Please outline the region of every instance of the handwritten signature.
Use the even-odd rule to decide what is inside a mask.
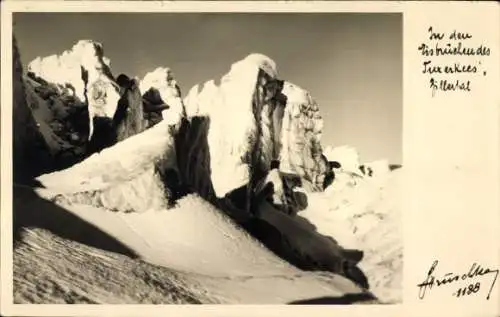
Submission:
[[[475,278],[490,274],[495,274],[486,299],[489,300],[495,283],[499,273],[498,269],[483,268],[480,264],[473,263],[467,273],[458,274],[454,273],[447,273],[438,278],[434,275],[437,266],[439,262],[435,259],[428,272],[426,279],[416,286],[419,288],[419,298],[422,299],[425,297],[426,291],[434,286],[438,287],[452,284],[461,281],[471,280]],[[459,289],[451,295],[459,297],[466,295],[470,295],[478,292],[480,288],[480,282],[476,282],[475,284],[471,284],[465,287]]]

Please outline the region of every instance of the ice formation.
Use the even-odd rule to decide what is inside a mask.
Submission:
[[[193,132],[198,136],[189,138],[186,142],[196,147],[199,142],[204,143],[208,150],[207,157],[201,161],[208,161],[209,170],[202,173],[209,174],[214,193],[219,198],[250,182],[253,174],[267,173],[271,168],[271,163],[276,160],[280,162],[280,169],[285,172],[299,175],[304,181],[310,183],[313,190],[322,190],[323,178],[326,171],[326,167],[321,157],[321,149],[320,140],[322,128],[322,122],[318,106],[308,92],[288,82],[283,84],[282,93],[279,85],[275,61],[260,54],[252,54],[233,64],[229,72],[222,77],[220,86],[216,86],[212,79],[204,84],[192,87],[184,100],[187,118],[192,123],[205,121],[205,132]],[[184,175],[188,178],[195,177],[189,168]],[[277,95],[284,96],[285,100],[281,102]],[[187,155],[186,161],[192,161],[191,156]],[[199,135],[206,132],[206,136]],[[200,162],[200,157],[195,158]]]
[[[286,106],[281,124],[280,165],[280,169],[288,173],[298,174],[306,182],[311,185],[313,191],[319,191],[323,190],[323,183],[327,167],[322,156],[321,137],[323,124],[318,105],[307,91],[291,83],[286,82],[282,92],[286,97]]]

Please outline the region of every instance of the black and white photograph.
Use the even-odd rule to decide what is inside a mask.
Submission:
[[[12,120],[13,299],[15,304],[276,304],[313,305],[402,304],[404,246],[401,215],[403,124],[403,13],[195,12],[17,12],[12,15],[13,85]]]

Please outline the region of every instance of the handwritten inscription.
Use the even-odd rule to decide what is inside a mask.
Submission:
[[[499,273],[499,269],[494,269],[486,268],[477,263],[473,263],[467,273],[446,273],[442,275],[437,275],[435,271],[439,262],[435,259],[428,272],[426,279],[417,285],[419,289],[419,298],[422,299],[425,297],[427,291],[432,289],[434,287],[440,287],[450,285],[454,285],[460,282],[465,282],[468,283],[455,289],[455,293],[454,291],[451,296],[460,297],[469,296],[477,294],[481,289],[481,281],[472,281],[472,280],[483,276],[490,275],[494,277],[488,290],[486,299],[489,300]]]
[[[431,26],[428,30],[428,41],[419,45],[418,50],[422,58],[422,73],[429,76],[429,87],[433,97],[439,92],[450,92],[457,91],[470,92],[473,87],[473,80],[479,76],[487,76],[487,71],[483,66],[483,60],[491,54],[491,49],[487,46],[483,44],[476,45],[471,42],[474,39],[472,34],[456,30],[447,33],[437,31]]]

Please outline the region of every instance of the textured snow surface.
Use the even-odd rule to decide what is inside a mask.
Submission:
[[[196,136],[187,137],[188,147],[197,148],[204,146],[208,148],[207,155],[202,159],[197,156],[197,162],[204,161],[210,168],[211,182],[216,196],[221,197],[235,189],[248,183],[251,169],[248,157],[257,141],[258,162],[252,162],[258,165],[265,171],[269,171],[272,160],[280,160],[280,169],[285,172],[296,174],[309,184],[308,189],[321,190],[326,169],[325,161],[321,156],[322,151],[320,141],[323,123],[319,111],[319,107],[307,91],[289,82],[284,83],[282,93],[287,101],[286,106],[273,100],[264,101],[260,109],[255,103],[255,89],[259,91],[265,89],[260,84],[263,74],[258,70],[263,70],[274,79],[277,74],[275,63],[268,57],[258,54],[252,54],[233,64],[229,72],[220,79],[221,84],[217,86],[214,80],[210,80],[201,85],[196,85],[189,90],[184,100],[188,120],[195,118],[202,120],[205,127],[198,132],[193,132]],[[194,176],[183,173],[188,180]],[[206,175],[207,171],[199,172]],[[189,155],[186,160],[192,160]]]
[[[42,218],[38,226],[49,229],[55,236],[33,225],[21,235],[14,254],[15,268],[16,302],[38,302],[158,303],[233,303],[256,304],[288,303],[292,301],[323,297],[339,298],[347,294],[366,294],[347,279],[330,273],[303,272],[290,266],[266,249],[205,201],[195,196],[188,196],[181,200],[177,208],[150,213],[113,213],[86,205],[55,205],[32,194],[18,189],[17,209],[20,214],[29,213],[30,220]],[[111,243],[99,249],[81,244],[75,241],[91,240],[99,234],[88,230],[97,230],[122,246],[112,248],[121,254],[133,252],[143,260],[129,258],[109,251]],[[107,239],[101,237],[96,240],[101,242]],[[95,246],[96,241],[86,242]],[[67,240],[69,234],[74,242]],[[51,226],[50,221],[58,223]]]
[[[30,229],[23,232],[23,241],[14,249],[14,303],[19,304],[41,303],[56,304],[189,304],[216,303],[216,300],[207,296],[204,289],[193,283],[188,284],[177,272],[163,267],[155,266],[139,260],[134,260],[127,256],[90,247],[84,244],[62,238],[43,229]]]
[[[169,131],[170,126],[164,121],[150,129],[127,139],[90,157],[68,169],[40,176],[37,180],[52,193],[52,197],[74,202],[87,203],[113,210],[125,212],[130,211],[141,212],[153,209],[157,210],[165,207],[165,190],[162,182],[156,172],[155,167],[177,169],[174,142],[173,138]]]
[[[375,177],[358,178],[349,174],[339,173],[337,181],[323,193],[314,193],[309,196],[309,207],[299,214],[315,226],[318,232],[332,237],[341,245],[347,248],[353,248],[363,250],[366,254],[359,266],[367,276],[370,284],[370,289],[380,299],[387,302],[400,302],[402,298],[402,279],[403,251],[401,209],[401,194],[403,170],[399,169],[379,178]]]

